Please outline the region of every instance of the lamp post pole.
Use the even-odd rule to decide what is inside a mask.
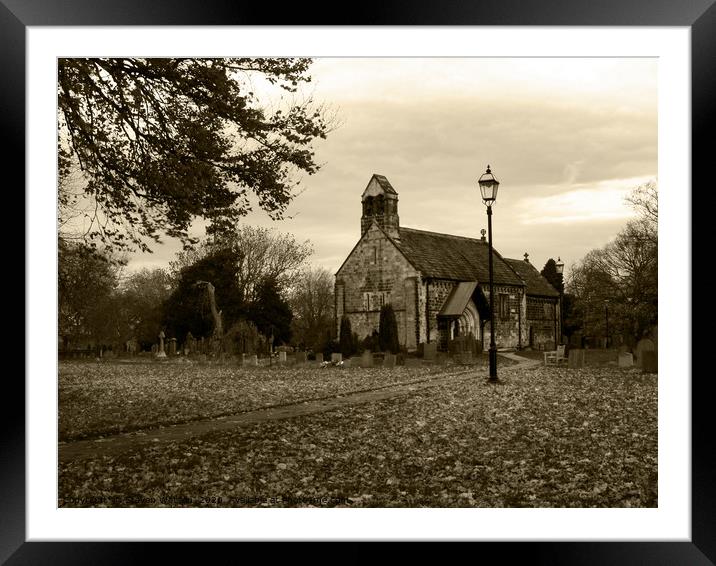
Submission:
[[[490,323],[491,337],[489,351],[489,380],[493,382],[497,381],[497,362],[496,353],[495,330],[494,301],[494,288],[493,265],[492,232],[492,205],[487,205],[488,229],[489,271],[490,314],[491,316]]]
[[[609,313],[608,309],[609,299],[605,300],[605,311],[606,333],[606,349],[610,348],[609,347],[610,338],[609,331]]]
[[[560,344],[564,342],[563,325],[564,320],[563,313],[563,299],[564,281],[563,276],[564,268],[564,264],[559,256],[556,265],[556,269],[557,273],[560,277],[559,292],[559,340]]]
[[[492,205],[496,200],[499,183],[493,176],[489,164],[486,171],[478,181],[483,202],[487,206],[488,228],[488,257],[489,273],[490,315],[490,331],[491,335],[490,344],[488,355],[489,359],[489,383],[498,383],[497,370],[497,364],[495,334],[494,287],[493,260],[492,231]]]

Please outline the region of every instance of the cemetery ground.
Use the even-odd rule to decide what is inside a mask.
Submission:
[[[330,410],[225,428],[170,442],[138,444],[116,454],[99,450],[74,459],[59,459],[59,505],[63,507],[306,507],[657,507],[657,376],[632,368],[618,368],[597,357],[583,369],[516,364],[499,357],[499,385],[488,385],[485,365],[376,368],[252,368],[195,364],[60,363],[59,420],[61,448],[80,438],[99,439],[98,448],[120,431],[141,430],[150,434],[157,427],[316,398],[347,397],[353,392],[418,381],[425,387],[377,401],[343,404]]]

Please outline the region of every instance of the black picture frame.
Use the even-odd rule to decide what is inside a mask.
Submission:
[[[0,117],[3,135],[9,143],[1,158],[5,171],[15,175],[14,187],[25,186],[25,38],[27,26],[140,25],[444,25],[597,26],[685,26],[691,29],[692,83],[692,175],[694,187],[700,178],[707,188],[706,174],[713,159],[707,137],[712,138],[712,113],[716,91],[716,10],[713,0],[538,0],[493,0],[469,3],[452,0],[440,2],[386,0],[352,5],[350,10],[312,10],[302,3],[279,8],[274,4],[233,2],[222,0],[157,0],[148,2],[137,0],[65,0],[0,0],[0,67],[4,83],[0,90]],[[573,564],[603,564],[696,565],[716,563],[716,471],[712,455],[712,379],[707,371],[700,380],[691,380],[692,402],[692,537],[690,542],[512,542],[480,543],[480,557],[499,556],[500,563]],[[0,559],[8,564],[123,564],[142,560],[160,551],[163,563],[175,558],[206,560],[206,545],[157,543],[25,542],[25,416],[23,403],[3,403],[4,426],[0,430]],[[16,374],[6,375],[3,386],[5,399],[24,399],[24,384]],[[691,352],[684,352],[684,374],[669,379],[691,379]]]

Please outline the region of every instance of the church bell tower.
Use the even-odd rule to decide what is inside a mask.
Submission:
[[[362,203],[361,236],[365,234],[375,220],[387,235],[395,239],[399,239],[398,195],[385,176],[373,174],[361,198]]]

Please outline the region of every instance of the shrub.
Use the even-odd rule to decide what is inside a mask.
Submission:
[[[381,307],[380,316],[378,338],[378,345],[381,351],[389,352],[394,354],[399,352],[399,348],[397,322],[392,306],[388,304]]]
[[[256,354],[261,348],[262,343],[265,339],[259,332],[255,325],[247,320],[241,319],[233,324],[225,334],[223,338],[223,350],[228,353],[235,354],[239,354],[243,353],[250,354]]]
[[[353,333],[351,327],[350,319],[346,316],[343,316],[341,320],[339,342],[339,349],[343,356],[351,356],[354,352]]]

